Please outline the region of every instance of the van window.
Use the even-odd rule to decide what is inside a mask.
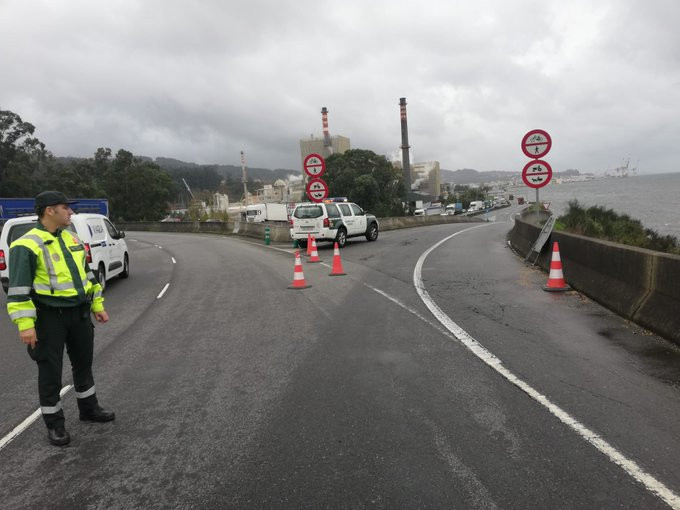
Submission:
[[[105,234],[104,227],[102,224],[101,220],[95,219],[88,219],[87,222],[87,226],[91,237],[93,242],[100,241],[105,239]]]
[[[338,218],[340,217],[340,213],[336,205],[334,204],[326,204],[326,208],[328,217],[331,218]]]
[[[108,220],[104,219],[104,223],[108,231],[111,238],[117,239],[119,236],[119,234],[117,230]]]
[[[320,218],[323,214],[323,210],[321,206],[317,205],[310,205],[308,206],[298,206],[295,210],[293,216],[298,219],[313,218]]]
[[[353,214],[352,213],[348,204],[338,204],[338,208],[339,207],[341,211],[343,216],[350,216]]]

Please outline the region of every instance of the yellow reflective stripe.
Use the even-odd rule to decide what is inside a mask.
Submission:
[[[30,294],[31,290],[31,287],[10,287],[8,290],[8,296],[26,295]]]
[[[37,318],[37,314],[35,308],[30,309],[20,310],[14,312],[10,312],[9,315],[13,321],[22,318]]]
[[[57,278],[56,272],[47,246],[42,238],[36,235],[32,234],[27,234],[22,237],[26,239],[32,240],[37,243],[39,247],[43,253],[43,260],[47,269],[48,275],[50,282],[51,287],[48,290],[56,289],[59,284]]]
[[[66,282],[64,283],[58,283],[51,285],[42,284],[36,283],[33,284],[33,288],[37,291],[41,290],[44,291],[58,290],[62,291],[75,290],[75,287],[72,282]]]

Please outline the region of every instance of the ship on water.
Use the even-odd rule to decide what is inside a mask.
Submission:
[[[611,170],[605,171],[604,176],[606,178],[624,178],[637,175],[637,166],[633,167],[630,166],[630,158],[628,157],[623,160],[621,165]]]

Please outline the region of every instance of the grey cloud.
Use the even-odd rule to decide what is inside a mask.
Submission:
[[[555,169],[599,170],[617,165],[626,154],[640,159],[643,171],[679,171],[676,143],[680,129],[671,113],[680,98],[680,34],[674,26],[680,14],[680,4],[666,0],[651,5],[637,0],[590,2],[525,1],[439,2],[295,2],[145,1],[120,0],[111,2],[10,0],[0,3],[0,16],[13,21],[0,35],[0,43],[6,50],[0,93],[3,108],[13,110],[37,126],[37,134],[56,155],[91,155],[98,146],[122,147],[141,155],[174,157],[197,162],[238,163],[240,149],[246,150],[249,165],[299,169],[298,138],[321,133],[320,106],[330,108],[330,132],[351,137],[352,145],[390,155],[400,144],[398,98],[407,96],[411,146],[421,160],[439,160],[443,168],[473,167],[482,170],[520,170],[525,161],[518,144],[525,131],[540,126],[553,134],[555,145],[549,157]]]

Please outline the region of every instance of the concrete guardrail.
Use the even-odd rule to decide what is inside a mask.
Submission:
[[[553,241],[558,241],[565,280],[572,287],[620,315],[680,345],[680,256],[667,254],[563,232],[553,232],[543,249],[536,264],[549,272]],[[525,216],[516,219],[514,227],[510,232],[509,239],[513,249],[525,257],[542,229],[535,222],[535,213],[531,213],[533,217]]]

